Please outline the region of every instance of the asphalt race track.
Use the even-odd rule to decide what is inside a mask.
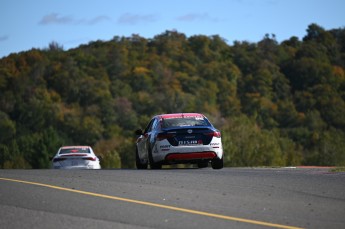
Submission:
[[[0,227],[8,229],[17,228],[43,229],[48,228],[148,228],[212,228],[217,229],[228,228],[345,228],[345,172],[334,173],[325,168],[225,168],[221,170],[201,169],[126,170],[0,170]]]

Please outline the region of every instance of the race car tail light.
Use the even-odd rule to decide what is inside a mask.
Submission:
[[[96,157],[87,157],[85,158],[82,159],[85,160],[96,161]]]
[[[219,138],[221,138],[221,132],[217,131],[215,131],[213,136]]]
[[[207,133],[206,135],[213,137],[221,138],[221,132],[217,131],[213,131],[215,132]]]
[[[174,135],[173,134],[163,133],[159,133],[156,138],[158,141],[162,141],[162,140],[174,137]]]
[[[63,161],[67,159],[65,158],[54,158],[53,161],[54,162]]]

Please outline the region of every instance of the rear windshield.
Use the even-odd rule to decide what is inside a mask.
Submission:
[[[205,119],[201,117],[190,117],[186,118],[177,118],[163,119],[162,122],[162,128],[178,127],[189,126],[208,126],[210,125],[208,121]]]
[[[70,148],[66,149],[61,149],[59,153],[60,154],[78,153],[90,153],[90,152],[89,148]]]

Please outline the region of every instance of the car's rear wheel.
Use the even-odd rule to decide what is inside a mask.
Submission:
[[[152,154],[152,150],[150,149],[148,150],[149,160],[150,168],[153,169],[160,169],[162,168],[162,164],[158,163],[155,163],[153,160]]]
[[[139,157],[138,150],[137,148],[136,151],[136,165],[137,169],[146,169],[148,168],[148,164],[147,162],[145,163],[141,163],[141,161]]]
[[[219,159],[220,158],[215,158],[217,159],[214,159],[211,161],[211,165],[213,169],[222,169],[223,167],[223,158]]]
[[[208,161],[204,162],[201,162],[197,163],[198,168],[204,168],[208,167]]]

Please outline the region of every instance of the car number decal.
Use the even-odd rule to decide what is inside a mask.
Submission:
[[[181,145],[199,145],[203,144],[202,140],[182,140],[184,141],[179,141],[178,144]]]

